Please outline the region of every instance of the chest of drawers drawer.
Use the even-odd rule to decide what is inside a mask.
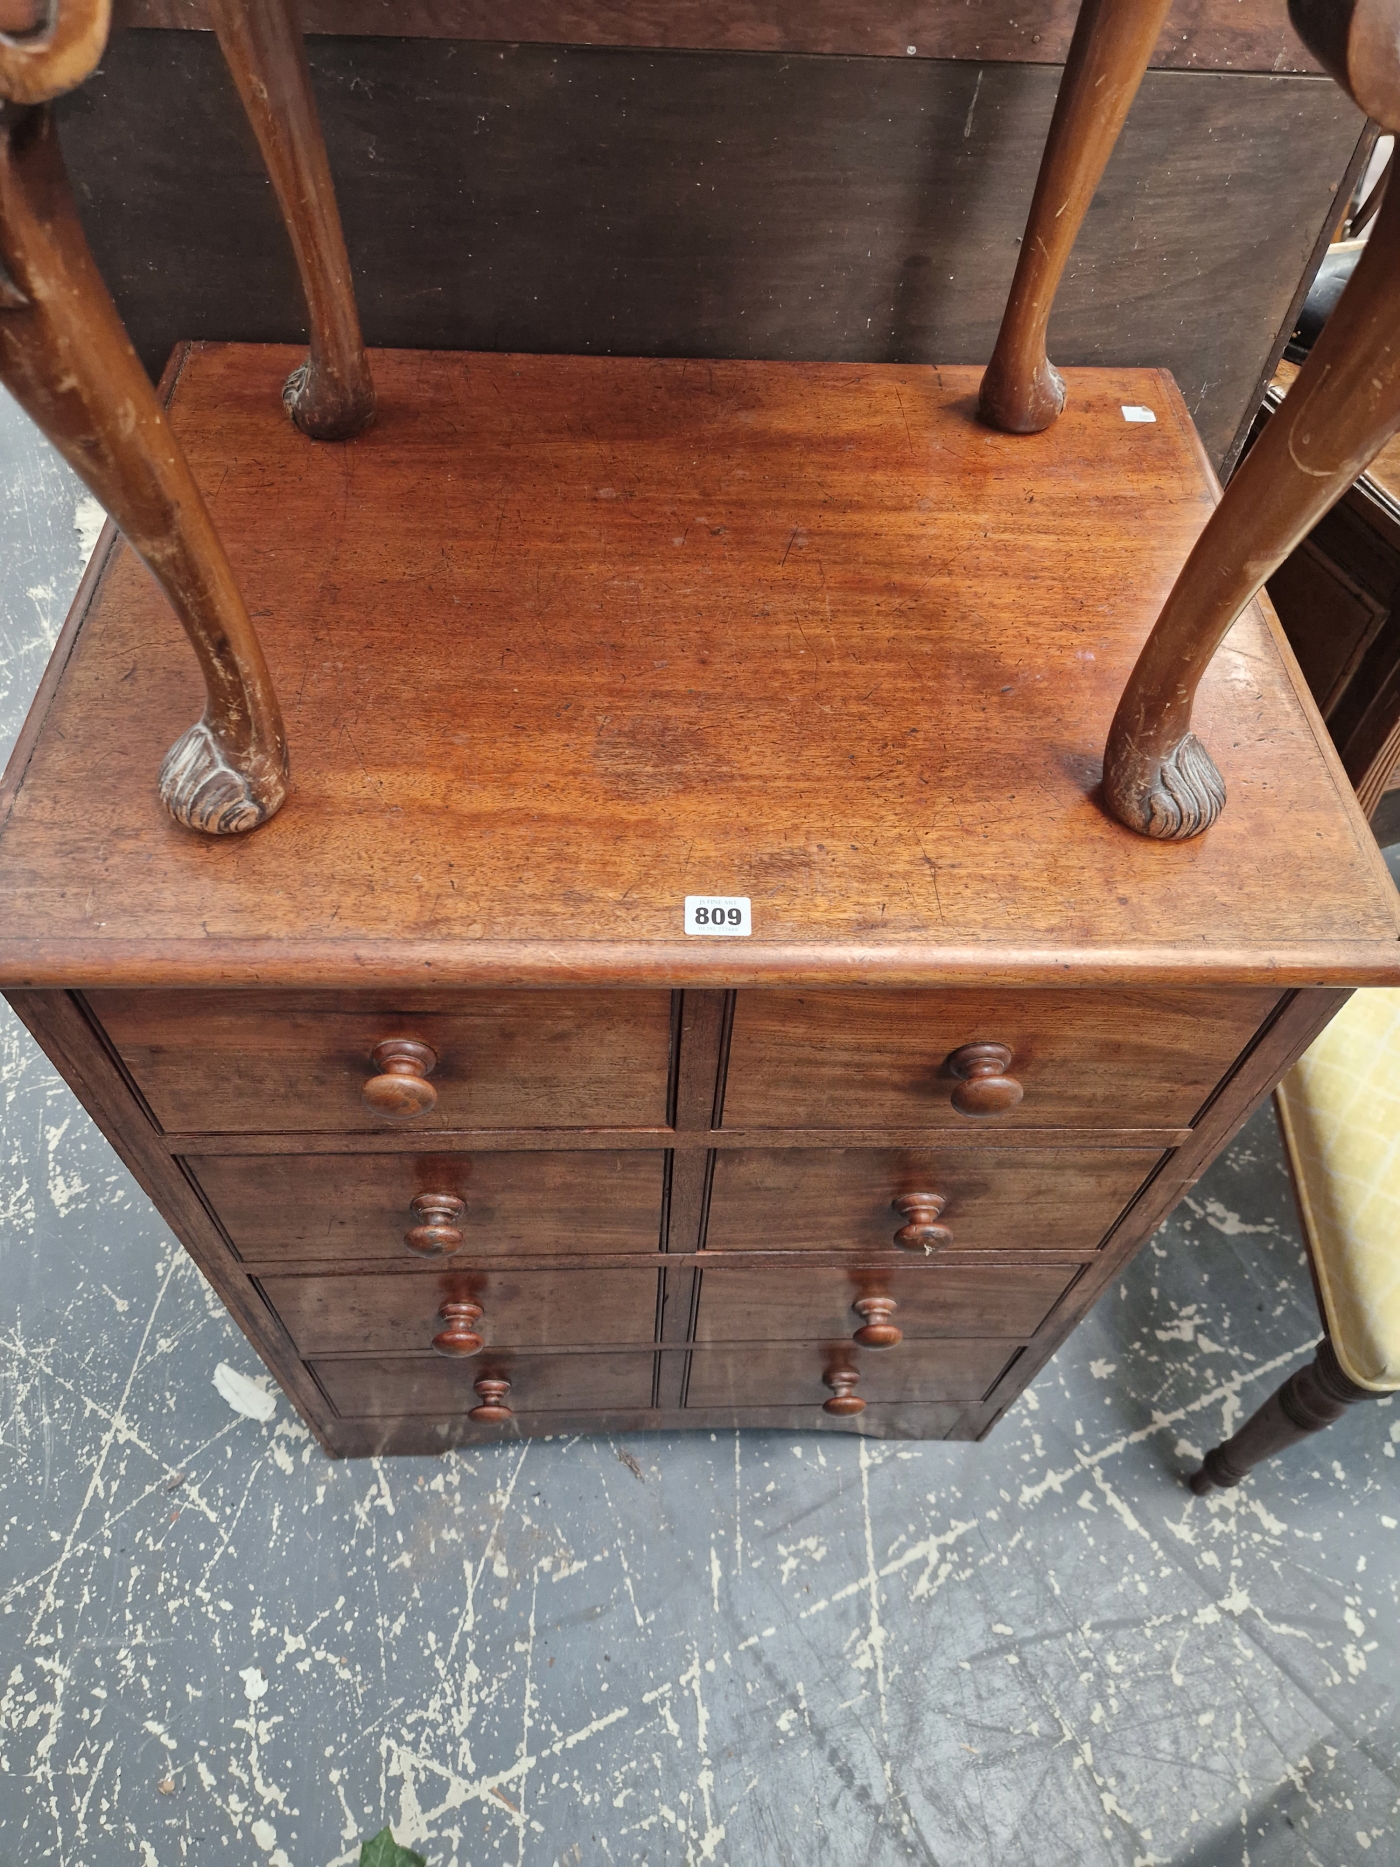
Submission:
[[[654,1387],[656,1355],[627,1350],[604,1354],[522,1355],[499,1351],[483,1359],[453,1363],[434,1358],[370,1357],[354,1360],[322,1360],[311,1364],[318,1381],[342,1418],[396,1419],[428,1416],[447,1424],[464,1420],[488,1406],[494,1416],[481,1423],[496,1431],[508,1430],[515,1419],[527,1424],[534,1415],[629,1412],[651,1408]]]
[[[735,1149],[716,1152],[705,1242],[711,1251],[907,1249],[921,1255],[933,1250],[1081,1251],[1095,1245],[1163,1157],[1158,1149],[954,1149],[948,1150],[812,1148]]]
[[[653,1342],[656,1332],[659,1275],[655,1269],[443,1272],[396,1275],[274,1276],[259,1279],[264,1295],[303,1356],[362,1351],[383,1354],[434,1350],[452,1359],[468,1359],[489,1347],[578,1347]]]
[[[995,1387],[1018,1350],[1015,1343],[984,1340],[927,1344],[906,1355],[854,1350],[835,1353],[828,1346],[808,1343],[781,1344],[759,1356],[738,1347],[697,1349],[691,1357],[686,1397],[689,1409],[810,1408],[817,1418],[842,1386],[868,1404],[954,1402],[974,1405]],[[838,1375],[855,1375],[854,1381],[842,1382]]]
[[[764,1344],[793,1340],[860,1341],[873,1330],[905,1339],[888,1352],[904,1355],[906,1342],[933,1337],[998,1337],[1024,1339],[1034,1334],[1075,1278],[1075,1271],[1060,1265],[1013,1265],[1004,1269],[956,1265],[946,1262],[891,1270],[814,1268],[795,1270],[706,1267],[701,1280],[695,1330],[695,1341]]]
[[[961,1128],[981,1113],[1005,1127],[1177,1127],[1190,1122],[1263,1021],[1279,995],[1269,990],[1112,992],[1084,989],[1058,991],[741,992],[736,997],[723,1102],[724,1126],[743,1128]]]
[[[313,1154],[197,1157],[188,1166],[240,1256],[263,1263],[382,1258],[398,1264],[407,1256],[479,1258],[657,1251],[665,1180],[665,1153],[641,1149],[625,1151],[544,1150],[461,1154]]]
[[[383,1131],[411,1124],[415,1130],[664,1125],[666,1117],[671,1045],[671,993],[663,991],[578,992],[561,990],[360,995],[351,993],[99,992],[88,994],[89,1005],[160,1126],[170,1133],[338,1133]]]

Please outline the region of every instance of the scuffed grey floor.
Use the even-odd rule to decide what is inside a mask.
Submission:
[[[87,1867],[216,1862],[331,1867],[386,1821],[436,1867],[717,1862],[739,1867],[877,1867],[909,1860],[951,1867],[1372,1867],[1399,1862],[1400,1405],[1369,1405],[1224,1498],[1194,1501],[1177,1475],[1306,1355],[1318,1331],[1273,1116],[1266,1107],[985,1446],[895,1445],[774,1433],[574,1439],[418,1460],[330,1464],[281,1401],[266,1425],[233,1412],[212,1383],[219,1362],[258,1377],[256,1361],[145,1199],[9,1014],[0,1048],[0,1862]],[[5,651],[0,654],[0,743],[14,735],[75,582],[92,510],[10,405],[0,407]]]

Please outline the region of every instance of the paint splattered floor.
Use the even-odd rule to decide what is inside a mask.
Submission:
[[[257,1377],[256,1361],[142,1195],[8,1013],[0,1047],[0,1862],[82,1867],[349,1863],[386,1819],[436,1867],[718,1862],[740,1867],[877,1867],[909,1860],[951,1867],[1393,1867],[1400,1859],[1400,1405],[1369,1405],[1224,1498],[1193,1500],[1177,1474],[1305,1356],[1318,1331],[1273,1116],[1263,1110],[985,1446],[882,1444],[759,1433],[540,1442],[425,1461],[330,1464],[281,1402],[265,1425],[234,1412],[213,1385],[218,1363]],[[16,732],[75,583],[92,515],[71,479],[8,404],[0,406],[1,750]]]

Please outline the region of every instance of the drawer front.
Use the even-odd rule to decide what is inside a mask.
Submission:
[[[88,1002],[161,1125],[169,1133],[335,1132],[666,1124],[672,1002],[668,992],[541,991],[382,995],[209,992],[94,992]],[[382,1070],[372,1059],[377,1046],[396,1040],[428,1048],[434,1061],[424,1078],[434,1105],[410,1119],[390,1119],[365,1103],[362,1091]]]
[[[1091,1252],[1163,1156],[1159,1150],[1006,1150],[739,1149],[719,1151],[715,1160],[706,1242],[708,1250],[849,1249],[864,1251],[897,1248],[896,1233],[913,1229],[923,1213],[951,1236],[939,1249]],[[895,1210],[895,1200],[932,1195],[923,1205]],[[924,1248],[911,1238],[912,1250],[922,1258]]]
[[[448,1329],[451,1321],[440,1314],[443,1303],[477,1303],[484,1314],[469,1327],[488,1346],[582,1347],[654,1341],[659,1274],[651,1270],[584,1270],[447,1272],[415,1275],[269,1276],[258,1281],[303,1356],[361,1351],[388,1354],[431,1350],[435,1337]]]
[[[964,1127],[973,1121],[1004,1126],[1178,1127],[1190,1122],[1278,1000],[1271,989],[1168,992],[1046,991],[740,992],[736,1001],[723,1110],[724,1125],[731,1128]],[[991,1116],[963,1116],[953,1104],[953,1093],[967,1091],[948,1060],[969,1045],[1002,1045],[1011,1053],[1004,1070],[1025,1092],[1019,1104]]]
[[[262,1262],[378,1258],[400,1263],[414,1255],[403,1242],[433,1208],[413,1208],[414,1198],[446,1195],[461,1202],[447,1217],[463,1241],[442,1260],[536,1255],[658,1251],[665,1156],[663,1152],[532,1152],[510,1153],[195,1157],[188,1164],[242,1258]]]
[[[820,1343],[782,1344],[760,1355],[738,1348],[699,1349],[692,1355],[686,1397],[687,1408],[754,1408],[809,1405],[819,1412],[834,1390],[823,1377],[836,1367],[856,1373],[857,1381],[849,1390],[868,1403],[977,1402],[990,1392],[1018,1350],[1016,1342],[951,1341],[903,1355],[897,1352],[844,1350]]]
[[[365,1358],[348,1361],[317,1361],[312,1370],[342,1417],[413,1417],[426,1415],[458,1420],[495,1396],[478,1392],[477,1382],[505,1380],[509,1386],[500,1401],[513,1415],[549,1411],[615,1411],[649,1409],[652,1402],[654,1354],[631,1351],[602,1355],[519,1356],[502,1354],[452,1363],[438,1358]],[[496,1422],[506,1431],[510,1420]]]
[[[805,1268],[796,1271],[707,1267],[702,1274],[695,1340],[702,1342],[760,1343],[818,1339],[851,1341],[870,1319],[853,1306],[872,1297],[893,1302],[888,1320],[909,1339],[981,1335],[1025,1339],[1033,1335],[1077,1275],[1075,1269],[1056,1265],[1008,1267],[1004,1270],[943,1263],[892,1270]],[[881,1352],[900,1355],[904,1345]]]

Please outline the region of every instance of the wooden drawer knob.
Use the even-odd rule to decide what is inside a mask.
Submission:
[[[1004,1045],[992,1043],[972,1043],[961,1047],[950,1055],[947,1061],[951,1071],[960,1081],[951,1098],[953,1107],[965,1116],[979,1117],[1006,1112],[1021,1102],[1024,1093],[1021,1083],[1006,1073],[1012,1059],[1012,1051]]]
[[[380,1073],[366,1081],[362,1089],[362,1100],[376,1115],[386,1119],[410,1119],[428,1113],[437,1105],[437,1090],[425,1080],[437,1063],[436,1053],[427,1045],[412,1040],[394,1039],[379,1043],[371,1054],[371,1060]]]
[[[831,1397],[823,1403],[823,1411],[836,1416],[849,1416],[859,1414],[865,1410],[866,1402],[854,1393],[859,1377],[857,1371],[848,1367],[828,1369],[823,1376],[824,1385],[831,1389]]]
[[[929,1252],[951,1245],[954,1239],[951,1230],[937,1221],[946,1204],[945,1196],[939,1194],[917,1192],[899,1196],[892,1203],[893,1208],[907,1221],[894,1234],[894,1244],[904,1249]]]
[[[887,1296],[875,1295],[859,1298],[852,1307],[863,1320],[863,1325],[854,1332],[853,1339],[856,1344],[870,1349],[883,1349],[898,1346],[902,1341],[902,1331],[890,1320],[898,1306],[895,1300]]]
[[[470,1411],[469,1418],[480,1423],[499,1423],[513,1418],[512,1409],[504,1403],[510,1390],[510,1382],[503,1378],[481,1376],[474,1383],[475,1391],[480,1397],[480,1403]]]
[[[404,1243],[408,1250],[420,1256],[431,1257],[450,1255],[461,1249],[465,1238],[459,1224],[467,1211],[464,1202],[456,1195],[424,1193],[413,1198],[410,1208],[419,1222],[404,1234]]]
[[[474,1327],[484,1316],[482,1306],[473,1300],[449,1300],[443,1302],[438,1313],[447,1326],[433,1338],[432,1347],[440,1354],[451,1357],[465,1358],[476,1355],[484,1347],[484,1338]]]

